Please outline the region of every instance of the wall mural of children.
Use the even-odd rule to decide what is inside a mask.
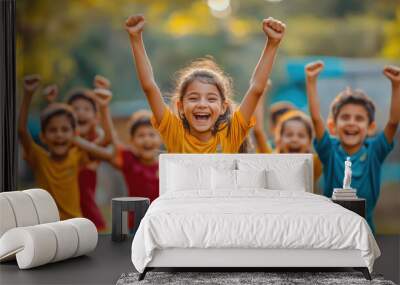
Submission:
[[[133,114],[129,129],[130,140],[126,146],[116,135],[109,112],[109,104],[112,96],[110,80],[97,74],[94,80],[94,90],[82,89],[71,93],[66,104],[56,103],[59,94],[57,85],[50,85],[43,91],[48,106],[42,111],[40,138],[42,145],[35,144],[27,128],[28,113],[33,94],[39,89],[40,79],[37,75],[25,77],[24,90],[19,122],[19,134],[25,158],[34,171],[37,186],[47,189],[56,200],[62,219],[81,216],[91,219],[99,230],[105,229],[105,222],[95,201],[96,181],[96,170],[100,159],[108,162],[122,173],[130,196],[148,197],[152,201],[158,197],[158,156],[163,139],[168,152],[177,153],[228,153],[247,152],[249,130],[254,126],[254,137],[258,153],[312,153],[312,141],[315,133],[314,147],[320,157],[314,156],[314,180],[318,179],[324,166],[325,187],[323,193],[330,198],[333,188],[343,185],[343,161],[350,157],[353,174],[352,187],[358,190],[357,196],[367,199],[367,220],[374,231],[373,214],[380,192],[380,171],[384,160],[393,147],[393,140],[399,121],[400,68],[392,66],[385,67],[384,72],[391,82],[392,93],[389,119],[383,131],[376,134],[375,105],[364,92],[349,88],[338,94],[331,107],[331,113],[327,123],[328,135],[319,108],[319,102],[316,85],[318,76],[325,66],[321,61],[310,63],[305,69],[307,94],[311,119],[292,105],[285,102],[278,102],[271,106],[269,126],[274,130],[274,150],[268,143],[263,120],[264,115],[263,102],[271,83],[269,79],[276,54],[286,28],[283,23],[272,18],[265,19],[261,24],[266,37],[264,49],[251,77],[250,85],[240,104],[236,105],[232,100],[233,94],[232,80],[210,57],[196,60],[178,72],[172,97],[172,107],[167,105],[154,77],[151,65],[145,49],[142,37],[145,21],[142,15],[128,17],[125,23],[125,29],[128,33],[138,78],[152,112],[142,110]],[[113,148],[104,148],[112,142]]]

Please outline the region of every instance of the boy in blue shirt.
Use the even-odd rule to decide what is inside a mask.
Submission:
[[[323,165],[323,170],[325,182],[324,195],[328,197],[332,196],[333,188],[341,188],[344,174],[344,162],[349,155],[352,165],[352,178],[351,187],[357,189],[357,195],[366,199],[366,219],[374,233],[375,227],[373,221],[373,213],[380,194],[380,180],[382,163],[393,147],[393,141],[400,119],[400,68],[393,66],[385,67],[383,73],[391,81],[392,87],[391,107],[388,121],[383,131],[379,133],[373,138],[367,138],[375,132],[376,124],[374,119],[375,107],[371,99],[360,90],[352,90],[348,88],[337,95],[332,104],[328,127],[330,132],[337,137],[330,137],[325,128],[323,119],[320,113],[319,99],[317,92],[317,78],[324,66],[322,60],[308,64],[305,69],[307,94],[310,112],[316,135],[314,142],[315,148]]]

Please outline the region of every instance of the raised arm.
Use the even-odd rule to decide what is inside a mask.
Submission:
[[[98,141],[94,141],[97,145],[105,146],[109,144],[113,141],[114,132],[109,106],[110,100],[111,102],[112,95],[111,91],[103,88],[97,88],[93,90],[94,95],[93,96],[99,107],[101,126],[104,131],[104,136]]]
[[[93,96],[99,107],[100,118],[101,126],[104,131],[104,136],[98,138],[100,139],[94,141],[95,143],[100,145],[105,146],[111,143],[113,138],[113,129],[111,116],[109,108],[109,104],[112,98],[112,93],[110,89],[111,85],[110,81],[105,77],[100,75],[96,75],[94,79],[94,87]]]
[[[75,145],[81,149],[86,152],[92,157],[97,159],[106,161],[111,162],[113,162],[115,148],[111,149],[106,148],[102,146],[100,146],[81,137],[80,136],[76,136],[73,140],[74,145]]]
[[[99,107],[100,113],[102,120],[102,125],[106,136],[110,136],[110,140],[113,141],[112,137],[113,132],[111,118],[109,110],[108,105],[112,97],[111,91],[103,88],[96,88],[93,93],[93,98],[97,103]],[[106,161],[113,164],[115,153],[115,146],[111,149],[105,147],[97,142],[91,142],[79,136],[74,136],[73,143],[82,150],[86,152],[91,156],[97,159]]]
[[[261,56],[252,75],[249,88],[240,105],[239,109],[245,120],[248,123],[256,108],[258,102],[264,91],[271,72],[277,50],[281,40],[282,40],[286,26],[281,22],[270,17],[270,18],[263,20],[263,30],[267,37],[267,39]]]
[[[255,140],[257,147],[257,151],[261,153],[272,153],[272,149],[270,145],[268,143],[268,139],[265,131],[264,124],[264,104],[265,98],[271,85],[271,81],[269,78],[267,83],[266,88],[257,105],[256,109],[254,113],[256,119],[256,123],[253,129],[254,130],[254,134]]]
[[[112,121],[109,109],[109,103],[112,98],[112,93],[109,89],[111,85],[108,79],[97,74],[94,80],[94,85],[95,89],[91,95],[96,102],[99,107],[102,128],[104,129],[105,134],[101,142],[91,142],[81,137],[77,136],[74,139],[74,144],[81,149],[88,153],[92,157],[112,163],[113,161],[115,150],[115,146],[111,149],[103,147],[108,143],[113,141],[114,130],[113,129]]]
[[[312,62],[306,65],[305,69],[306,79],[306,88],[308,101],[309,109],[317,140],[321,140],[325,131],[325,127],[323,119],[320,110],[320,101],[318,96],[317,87],[317,78],[320,73],[324,67],[324,63],[321,61],[315,61],[317,62]]]
[[[109,103],[112,97],[112,94],[109,90],[101,88],[94,89],[95,98],[100,110],[102,118],[102,126],[105,132],[105,137],[109,136],[112,145],[113,151],[104,148],[102,144],[100,144],[100,147],[94,146],[86,141],[79,141],[78,139],[77,145],[82,149],[97,157],[100,156],[99,159],[105,160],[111,164],[115,167],[119,169],[122,167],[120,161],[118,161],[118,147],[122,144],[119,139],[116,131],[114,127],[109,109]]]
[[[128,18],[125,23],[125,28],[129,34],[133,57],[135,62],[136,69],[141,86],[146,96],[155,118],[158,123],[160,123],[164,113],[166,106],[160,90],[155,81],[153,71],[148,57],[146,53],[142,37],[142,33],[145,23],[144,17],[141,15],[135,15]]]
[[[110,90],[111,86],[111,84],[110,80],[105,77],[101,75],[96,75],[94,78],[93,85],[95,89],[98,88],[103,88],[109,90]]]
[[[23,148],[25,153],[28,153],[33,142],[32,138],[27,127],[28,119],[29,109],[33,95],[38,88],[40,84],[40,75],[31,75],[24,78],[24,92],[19,114],[18,125],[18,135]]]
[[[384,132],[385,136],[389,143],[392,143],[398,126],[400,121],[400,68],[395,66],[386,66],[383,72],[386,77],[391,81],[392,88],[392,92],[389,119],[385,127]]]

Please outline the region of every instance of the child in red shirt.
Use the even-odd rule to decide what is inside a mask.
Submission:
[[[131,118],[129,130],[130,134],[130,140],[128,145],[123,144],[119,139],[114,130],[111,119],[106,120],[104,128],[109,128],[115,150],[112,154],[104,148],[82,139],[78,143],[79,147],[85,150],[95,152],[99,154],[107,161],[122,172],[128,191],[128,196],[143,197],[149,198],[151,202],[159,196],[158,156],[162,142],[158,132],[152,127],[151,120],[152,113],[145,110],[141,110],[134,113]],[[99,106],[105,105],[110,98],[100,93],[96,93],[96,100]],[[133,215],[129,214],[129,228],[132,228],[133,222]]]
[[[161,144],[161,140],[157,131],[151,126],[151,113],[145,110],[141,110],[133,114],[130,124],[130,145],[126,146],[117,141],[116,145],[117,149],[115,158],[113,163],[123,174],[128,190],[129,196],[145,197],[149,198],[151,202],[158,197],[159,193],[158,160],[159,151]]]

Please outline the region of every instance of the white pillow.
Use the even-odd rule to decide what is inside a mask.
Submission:
[[[237,187],[240,188],[267,188],[267,184],[266,173],[265,169],[261,170],[238,170],[236,171],[237,177]]]
[[[177,164],[172,162],[168,163],[168,167],[167,174],[168,172],[167,183],[167,187],[168,191],[181,191],[197,189],[211,189],[211,167],[202,167],[190,165]]]
[[[218,169],[213,167],[211,172],[212,180],[212,186],[213,190],[217,190],[221,189],[228,190],[236,190],[237,188],[236,170],[228,169]]]
[[[281,171],[274,169],[266,170],[266,175],[267,187],[268,189],[277,190],[300,191],[306,192],[306,184],[307,184],[306,180],[305,171],[304,167],[299,167],[289,170]]]
[[[260,171],[260,169],[266,170],[266,175],[267,189],[297,191],[307,191],[310,183],[307,173],[309,174],[312,170],[306,160],[302,159],[297,160],[286,158],[290,154],[284,155],[284,154],[277,158],[265,159],[238,160],[238,167],[240,170],[255,171]]]

